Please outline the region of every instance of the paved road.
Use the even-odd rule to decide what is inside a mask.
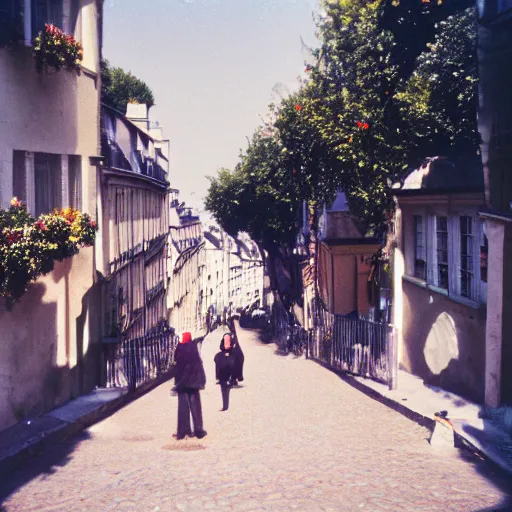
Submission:
[[[175,428],[177,399],[169,395],[170,384],[165,384],[88,430],[80,438],[65,443],[35,459],[15,473],[8,482],[0,482],[0,495],[8,494],[2,506],[9,511],[142,511],[262,510],[421,511],[462,511],[495,510],[503,506],[512,487],[512,482],[499,475],[486,463],[458,452],[452,455],[440,455],[429,446],[425,429],[356,390],[333,374],[310,361],[274,355],[274,347],[259,344],[253,331],[241,331],[239,336],[246,355],[246,380],[243,388],[233,390],[230,411],[221,413],[220,388],[215,385],[213,361],[221,333],[217,331],[205,340],[202,348],[209,384],[202,395],[207,439],[176,442],[171,436]]]

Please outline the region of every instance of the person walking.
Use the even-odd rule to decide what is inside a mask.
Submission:
[[[197,343],[192,340],[191,332],[184,332],[175,352],[175,365],[174,370],[175,386],[178,396],[178,408],[177,431],[173,436],[178,440],[182,440],[187,436],[191,437],[196,436],[199,440],[208,434],[203,427],[203,422],[200,395],[200,390],[205,388],[206,381],[206,377],[203,364],[198,349]],[[190,416],[192,416],[194,431],[191,427]]]
[[[238,381],[242,382],[244,380],[243,373],[243,369],[245,357],[241,347],[237,336],[235,323],[233,319],[231,319],[229,324],[228,324],[233,342],[233,353],[235,361],[235,366],[231,382],[232,386],[237,387],[238,385]]]
[[[220,344],[220,352],[216,354],[214,360],[216,367],[216,376],[221,385],[222,403],[222,407],[221,411],[227,411],[229,407],[229,397],[231,384],[233,377],[235,374],[235,364],[234,347],[231,333],[228,332],[224,334]]]

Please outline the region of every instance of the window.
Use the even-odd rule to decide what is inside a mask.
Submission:
[[[487,279],[488,257],[488,240],[486,235],[484,233],[483,238],[483,243],[480,247],[480,267],[481,281],[487,284]]]
[[[35,38],[39,32],[43,30],[46,23],[50,23],[62,28],[63,20],[63,0],[31,0],[31,7],[32,38]]]
[[[425,281],[426,277],[426,262],[425,237],[424,220],[422,216],[415,216],[413,217],[414,223],[414,276]]]
[[[61,195],[60,190],[62,169],[61,171],[61,156],[59,155],[40,153],[34,153],[34,174],[35,196],[35,216],[51,212],[53,209],[61,206]]]
[[[27,201],[27,189],[25,165],[25,151],[13,151],[13,195],[19,199],[23,201]]]
[[[473,227],[472,218],[467,216],[460,216],[460,223],[461,244],[460,257],[460,273],[461,295],[469,298],[472,294],[472,284],[474,279],[473,270]]]
[[[487,242],[484,232],[484,224],[476,217],[476,208],[474,213],[466,212],[450,215],[412,215],[414,243],[409,246],[407,260],[408,275],[412,277],[426,281],[428,285],[445,291],[449,297],[453,297],[466,304],[468,299],[473,302],[485,301],[487,272]]]
[[[19,2],[19,0],[3,0],[0,4],[0,45],[2,45],[22,38],[23,32],[21,12],[22,5]]]
[[[68,160],[69,164],[68,168],[69,174],[69,205],[74,208],[78,209],[82,209],[82,180],[81,157],[74,155],[70,155]]]
[[[440,288],[448,290],[448,284],[449,280],[448,273],[448,219],[444,216],[438,216],[436,219],[436,238],[437,246],[436,244],[437,264],[437,284]]]

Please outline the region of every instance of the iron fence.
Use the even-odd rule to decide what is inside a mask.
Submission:
[[[331,313],[322,308],[317,308],[314,317],[314,326],[309,337],[308,350],[310,357],[321,361],[331,368],[371,378],[387,384],[393,389],[396,384],[396,357],[394,347],[394,330],[391,325],[363,319],[353,319]]]
[[[143,336],[122,340],[117,343],[105,343],[106,375],[106,387],[127,387],[131,392],[143,384],[159,377],[169,370],[174,362],[174,355],[178,340],[174,328],[167,327],[149,333]]]

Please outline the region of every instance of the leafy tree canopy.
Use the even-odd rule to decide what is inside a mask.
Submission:
[[[241,155],[240,162],[233,171],[221,169],[216,178],[211,178],[205,205],[225,231],[232,236],[236,236],[241,230],[246,232],[265,249],[271,251],[278,246],[289,246],[293,243],[297,229],[297,212],[300,202],[295,188],[283,163],[280,146],[274,138],[264,136],[260,131],[256,131],[246,152]]]
[[[108,61],[104,59],[101,63],[102,89],[102,102],[114,108],[124,114],[126,114],[127,104],[131,102],[134,103],[147,104],[149,108],[154,105],[154,97],[152,92],[146,83],[131,74],[118,67],[111,67]]]

